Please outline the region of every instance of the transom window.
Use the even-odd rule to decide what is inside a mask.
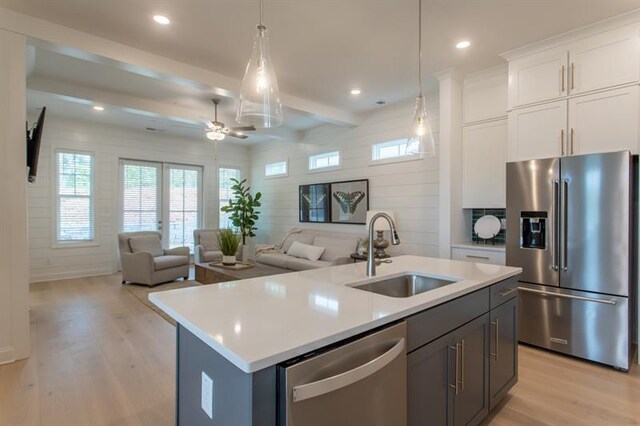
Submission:
[[[334,151],[313,155],[309,157],[309,170],[316,170],[324,168],[336,167],[340,166],[340,151]]]
[[[280,162],[270,163],[265,166],[265,176],[267,177],[286,176],[288,173],[288,161],[282,161]]]
[[[415,157],[419,156],[419,141],[411,141],[405,138],[372,145],[372,160],[375,161],[406,157]]]
[[[94,223],[93,176],[94,162],[93,155],[88,153],[67,151],[57,151],[56,156],[57,183],[56,218],[56,241],[61,243],[78,242],[94,241]]]

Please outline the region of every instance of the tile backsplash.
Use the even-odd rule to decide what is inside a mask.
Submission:
[[[506,218],[506,209],[472,209],[472,241],[479,244],[485,244],[489,245],[496,244],[505,244],[506,240],[506,229],[501,229],[499,233],[492,239],[485,240],[478,237],[473,231],[476,221],[480,218],[485,215],[491,215],[495,216],[502,221]]]

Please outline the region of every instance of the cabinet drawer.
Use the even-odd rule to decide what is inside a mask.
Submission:
[[[517,296],[518,292],[518,285],[516,277],[513,277],[495,284],[490,287],[491,291],[490,296],[490,308],[493,309],[507,301]]]
[[[486,288],[475,292],[417,314],[407,319],[407,333],[408,345],[407,352],[410,352],[455,329],[481,315],[489,311],[490,301],[490,288]]]
[[[480,263],[488,263],[492,264],[505,265],[506,261],[504,252],[492,251],[477,249],[472,249],[453,247],[451,251],[452,255],[452,259]]]

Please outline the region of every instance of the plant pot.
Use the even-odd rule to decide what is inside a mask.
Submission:
[[[222,264],[228,266],[235,265],[237,261],[235,256],[227,256],[223,255],[222,260]]]

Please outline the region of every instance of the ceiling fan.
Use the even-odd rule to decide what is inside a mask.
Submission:
[[[223,123],[218,121],[217,113],[217,109],[220,99],[213,98],[212,101],[214,105],[214,121],[206,121],[208,127],[203,129],[205,132],[208,139],[213,140],[223,140],[225,136],[229,136],[241,139],[246,139],[249,137],[243,134],[244,132],[257,130],[254,126],[228,127]]]

